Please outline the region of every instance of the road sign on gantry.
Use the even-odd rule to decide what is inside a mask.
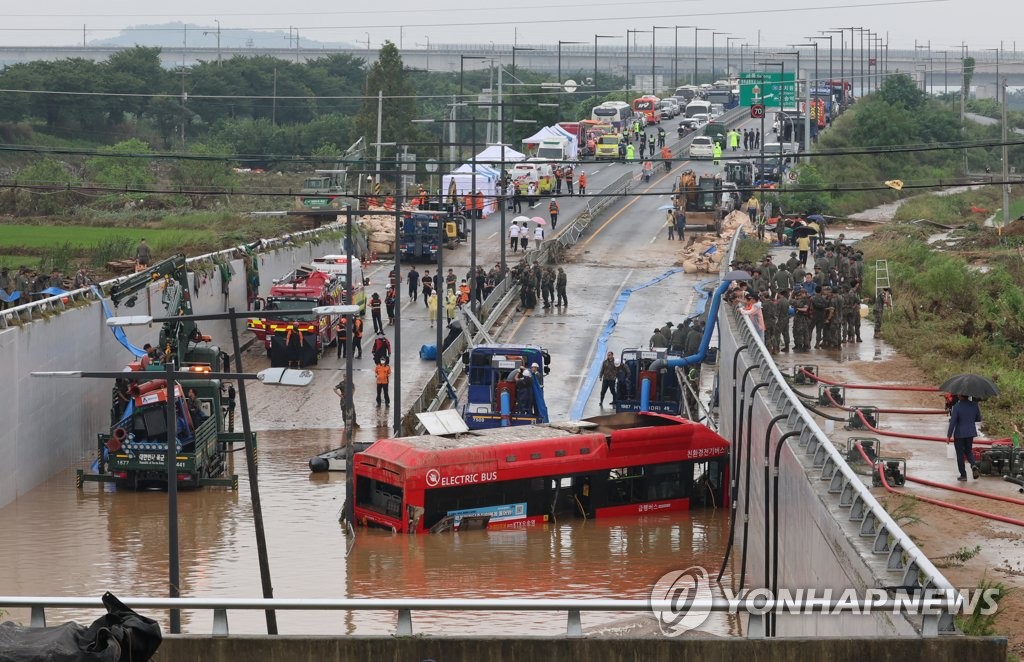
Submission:
[[[780,90],[784,88],[783,108],[796,108],[796,97],[795,72],[785,72],[784,85],[782,75],[778,72],[746,72],[740,74],[739,85],[740,95],[739,104],[745,106],[762,105],[768,108],[780,108]]]

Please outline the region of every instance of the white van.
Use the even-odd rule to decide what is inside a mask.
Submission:
[[[349,257],[345,255],[325,255],[325,256],[313,258],[312,263],[315,270],[337,276],[342,284],[346,284]],[[359,306],[361,315],[365,313],[367,299],[366,294],[366,287],[369,283],[364,273],[359,258],[351,258],[353,281],[353,303]]]

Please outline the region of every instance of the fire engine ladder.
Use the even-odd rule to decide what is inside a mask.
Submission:
[[[882,289],[890,287],[890,281],[887,260],[883,259],[881,260],[876,260],[875,271],[875,288],[876,296]]]

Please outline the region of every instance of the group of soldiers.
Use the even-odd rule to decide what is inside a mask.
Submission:
[[[649,341],[650,349],[665,349],[673,353],[689,356],[697,353],[705,331],[705,320],[688,318],[673,328],[673,322],[667,322],[662,328],[656,328]]]
[[[4,266],[0,270],[0,309],[19,305],[48,296],[43,291],[51,287],[66,289],[67,285],[63,274],[59,269],[54,269],[48,274],[41,271],[34,271],[25,266],[21,266],[17,271],[12,273],[8,267]],[[88,286],[93,282],[83,267],[78,269],[70,285],[71,289],[78,289]],[[12,299],[15,293],[19,294]]]
[[[520,283],[520,306],[523,310],[535,307],[538,301],[538,292],[543,302],[543,308],[548,309],[554,306],[560,308],[568,306],[567,292],[567,275],[562,267],[543,267],[537,264],[531,266],[521,262],[512,271],[513,278]]]
[[[775,265],[770,255],[765,257],[759,265],[733,263],[734,268],[746,268],[751,274],[750,282],[737,282],[727,295],[730,302],[741,303],[748,292],[754,294],[760,307],[765,327],[764,341],[771,353],[788,352],[791,344],[794,351],[804,352],[814,348],[839,348],[845,343],[861,342],[861,298],[859,292],[863,276],[863,255],[845,245],[830,243],[818,245],[812,272],[805,269],[794,252],[784,264]],[[789,326],[792,316],[792,334]]]

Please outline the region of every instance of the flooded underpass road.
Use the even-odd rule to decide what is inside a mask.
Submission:
[[[720,509],[657,517],[565,522],[520,532],[466,532],[453,535],[407,536],[360,528],[346,558],[349,539],[338,519],[344,497],[344,474],[310,474],[305,463],[311,454],[338,441],[338,432],[323,430],[259,432],[261,467],[260,485],[275,597],[300,598],[382,597],[443,598],[558,597],[647,598],[650,587],[663,573],[697,564],[717,569],[726,544],[726,513]],[[0,511],[0,559],[0,594],[12,595],[96,596],[108,590],[119,596],[165,596],[167,592],[167,502],[165,492],[126,492],[92,483],[76,491],[73,471],[66,471]],[[238,493],[214,487],[178,494],[182,596],[260,598],[260,581],[245,464],[237,453],[233,469],[241,475]],[[479,633],[557,634],[565,629],[564,617],[546,613],[504,613],[476,616],[468,622],[465,614],[413,614],[417,632],[439,632],[441,628]],[[312,611],[277,613],[281,633],[393,633],[397,616],[391,612],[340,613]],[[266,632],[261,611],[229,612],[231,633]],[[209,633],[213,622],[211,612],[185,612],[182,619],[184,632]],[[75,611],[47,612],[50,625],[72,619],[89,623],[98,613]],[[584,614],[583,627],[593,627],[616,620],[613,614]],[[28,613],[15,609],[9,617],[27,623]],[[723,621],[713,626],[722,635],[732,626]],[[167,628],[166,614],[150,614]]]
[[[314,386],[308,390],[251,386],[248,391],[252,421],[258,435],[261,496],[275,598],[402,597],[419,598],[588,597],[647,599],[651,587],[664,573],[699,565],[716,574],[726,548],[728,513],[722,508],[639,518],[560,522],[516,532],[466,532],[454,535],[408,536],[359,529],[354,543],[339,522],[345,492],[343,474],[311,474],[306,463],[315,454],[341,445],[340,412],[331,388],[342,377],[344,363],[331,352],[314,368]],[[167,500],[165,492],[118,492],[112,487],[88,482],[81,491],[74,488],[74,468],[67,469],[0,511],[0,594],[70,596],[167,596]],[[538,309],[510,322],[505,340],[540,344],[551,351],[554,366],[547,382],[553,420],[567,418],[595,349],[595,338],[621,289],[643,283],[675,266],[682,244],[665,240],[661,206],[671,182],[654,181],[647,195],[618,202],[608,214],[615,217],[571,252],[564,266],[569,276],[569,308],[559,314]],[[241,452],[233,453],[227,472],[239,474],[238,492],[213,487],[178,494],[182,596],[260,598],[260,581],[246,467]],[[693,285],[706,277],[679,273],[631,297],[608,344],[614,351],[646,344],[654,326],[681,321],[694,303]],[[565,631],[565,614],[505,613],[482,615],[415,613],[412,620],[415,632],[557,634]],[[277,613],[281,633],[393,633],[397,616],[388,612],[342,613],[312,611]],[[417,349],[434,338],[422,302],[408,302],[403,310],[403,399],[406,407],[433,369],[429,362],[418,360]],[[391,434],[392,409],[374,407],[369,347],[356,365],[357,441],[370,441]],[[252,610],[229,613],[231,633],[265,633],[264,614]],[[182,619],[184,632],[210,633],[212,612],[185,612]],[[634,619],[635,615],[583,614],[585,629]],[[50,625],[72,619],[89,623],[99,612],[53,611],[47,614]],[[252,345],[244,354],[246,370],[267,366],[261,348]],[[736,634],[736,624],[723,618],[709,622],[703,630],[718,634]],[[494,264],[498,243],[481,246],[480,265]],[[371,277],[378,283],[387,278],[387,268],[375,264]],[[583,415],[601,412],[592,393]],[[27,624],[27,610],[14,610],[9,617]],[[461,248],[456,263],[461,273],[469,265]],[[153,613],[165,625],[166,613]]]

